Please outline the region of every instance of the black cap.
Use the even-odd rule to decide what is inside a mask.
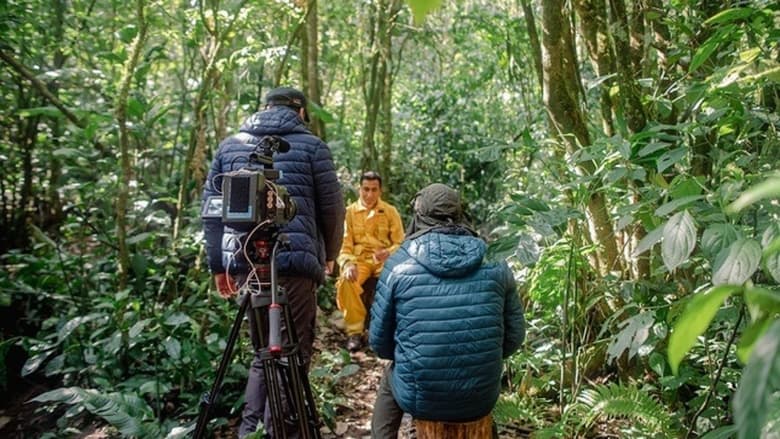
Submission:
[[[308,113],[306,96],[302,92],[294,88],[288,87],[279,87],[271,90],[266,94],[265,103],[272,106],[279,105],[287,106],[295,109],[304,108],[304,120],[306,123],[310,122]]]

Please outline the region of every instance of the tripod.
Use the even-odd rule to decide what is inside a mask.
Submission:
[[[287,438],[286,424],[297,426],[301,439],[320,439],[319,420],[304,361],[298,345],[298,339],[288,302],[288,298],[283,289],[278,286],[275,260],[278,248],[289,244],[286,235],[275,236],[272,232],[261,231],[245,241],[243,245],[250,246],[245,253],[252,267],[246,282],[247,292],[242,296],[239,311],[234,321],[211,391],[203,395],[200,405],[200,411],[193,438],[202,439],[208,419],[210,409],[218,397],[233,351],[244,315],[249,308],[252,315],[250,330],[254,339],[260,342],[255,348],[261,360],[267,389],[273,435],[278,438]],[[282,324],[286,330],[287,342],[282,341]]]

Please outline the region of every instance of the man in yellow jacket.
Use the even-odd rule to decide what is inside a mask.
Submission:
[[[364,282],[371,277],[378,277],[383,267],[384,262],[400,245],[404,238],[404,230],[400,216],[396,208],[381,199],[382,189],[382,181],[379,174],[369,170],[361,175],[358,200],[347,207],[346,212],[343,242],[338,259],[341,274],[337,284],[337,306],[343,313],[348,338],[347,349],[355,352],[363,346],[364,323],[367,311],[361,298]]]

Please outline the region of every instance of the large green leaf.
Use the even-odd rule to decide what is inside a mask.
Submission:
[[[655,211],[655,215],[661,217],[673,212],[679,208],[683,206],[691,203],[705,197],[702,195],[693,195],[691,196],[685,196],[681,198],[670,201],[661,206]]]
[[[76,387],[58,389],[44,393],[31,400],[38,402],[57,402],[72,405],[77,404],[82,406],[90,412],[104,419],[119,430],[124,436],[145,437],[152,437],[155,433],[155,423],[147,420],[154,419],[152,411],[146,402],[134,394],[125,394],[117,393],[103,394],[93,389],[85,389]]]
[[[675,376],[681,360],[694,345],[697,339],[706,329],[722,304],[728,297],[742,288],[736,285],[721,285],[710,289],[703,293],[696,293],[688,303],[683,313],[675,324],[669,340],[668,349],[669,363]]]
[[[774,252],[764,256],[763,262],[763,266],[764,272],[778,283],[780,283],[780,252]]]
[[[780,283],[780,252],[777,243],[780,243],[780,224],[776,223],[772,223],[765,231],[762,235],[763,259],[763,266],[764,272],[778,283]]]
[[[518,258],[519,262],[525,266],[533,266],[539,259],[541,251],[539,246],[530,234],[526,233],[522,233],[518,238],[517,247],[515,251],[515,256]]]
[[[167,317],[164,323],[168,325],[176,327],[191,321],[191,318],[185,314],[181,312],[177,312]]]
[[[775,398],[774,393],[780,389],[780,320],[776,320],[756,344],[749,361],[743,372],[739,385],[733,401],[734,418],[738,431],[738,439],[752,439],[761,437],[761,432],[767,420],[766,415]]]
[[[650,330],[655,322],[654,314],[651,312],[645,312],[634,316],[622,322],[620,325],[623,329],[617,334],[608,348],[608,362],[618,358],[624,351],[628,350],[628,359],[631,359],[645,342],[649,336]]]
[[[647,234],[641,239],[633,253],[631,257],[636,257],[653,247],[656,243],[662,239],[664,232],[664,228],[666,224],[665,222],[663,225],[656,228]]]
[[[662,252],[663,260],[668,270],[672,271],[685,261],[694,249],[696,244],[696,229],[691,216],[687,210],[678,213],[671,217],[665,226],[663,231]]]
[[[752,322],[743,332],[740,337],[737,347],[737,356],[743,364],[747,364],[755,346],[756,341],[760,339],[773,322],[775,320],[764,317]]]
[[[705,24],[709,25],[720,24],[726,23],[734,21],[741,20],[748,17],[754,13],[756,9],[750,8],[729,8],[731,9],[726,9],[714,15],[706,20]]]
[[[181,350],[181,346],[180,342],[176,338],[169,336],[162,343],[165,348],[167,353],[172,359],[177,360],[180,358]]]
[[[687,148],[683,147],[669,150],[664,153],[657,159],[656,164],[656,169],[659,174],[664,172],[665,170],[681,161],[687,154]]]
[[[33,373],[54,353],[55,353],[55,349],[51,348],[38,353],[28,358],[22,368],[21,372],[21,376],[24,377]]]
[[[767,198],[780,197],[780,177],[772,177],[750,188],[744,192],[733,202],[726,208],[728,212],[736,213],[758,201]]]
[[[774,222],[768,226],[762,234],[761,242],[762,246],[765,250],[769,248],[776,238],[780,237],[780,224]]]
[[[726,426],[720,427],[707,433],[703,436],[699,439],[732,439],[737,431],[737,427],[733,425],[728,425]]]
[[[692,73],[705,63],[721,44],[728,43],[734,38],[736,26],[732,24],[730,24],[723,27],[716,33],[711,36],[700,46],[698,48],[692,58],[689,68],[689,73]]]
[[[704,231],[701,240],[701,247],[703,252],[708,256],[713,257],[719,254],[723,249],[728,247],[740,237],[738,230],[733,225],[724,223],[719,223],[717,224],[713,224]]]
[[[751,239],[739,239],[718,254],[713,265],[713,274],[712,281],[713,285],[720,285],[725,284],[740,285],[750,278],[757,269],[761,260],[761,248],[758,242]]]
[[[751,286],[745,290],[745,300],[752,318],[757,319],[766,316],[772,316],[780,314],[780,292],[765,288]]]

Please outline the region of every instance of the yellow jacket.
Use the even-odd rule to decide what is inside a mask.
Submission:
[[[396,208],[380,199],[375,207],[369,211],[359,199],[355,202],[350,204],[346,209],[344,236],[340,253],[337,261],[342,271],[348,263],[371,260],[375,250],[384,248],[392,253],[400,246],[404,238],[404,230],[400,216]]]

